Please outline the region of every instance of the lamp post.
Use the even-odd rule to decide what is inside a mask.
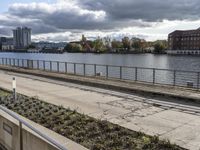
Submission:
[[[16,80],[14,76],[13,79],[12,83],[13,91],[13,99],[16,100],[17,99],[16,90]]]

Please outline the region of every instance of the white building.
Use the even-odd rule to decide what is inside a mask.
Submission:
[[[65,42],[61,42],[57,43],[44,41],[39,41],[41,42],[36,42],[31,44],[33,45],[37,48],[35,49],[41,49],[39,50],[46,49],[52,49],[63,50],[67,43]]]
[[[13,38],[6,38],[6,42],[2,42],[2,50],[4,51],[6,51],[9,50],[7,51],[14,50]]]
[[[31,29],[26,27],[19,27],[14,30],[13,31],[14,47],[17,49],[22,49],[27,48],[30,44],[31,46]]]

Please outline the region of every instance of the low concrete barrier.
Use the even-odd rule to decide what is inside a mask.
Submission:
[[[2,116],[1,112],[0,115],[0,149],[7,150],[21,150],[20,147],[20,131],[19,126],[16,121],[8,119]],[[57,150],[57,149],[47,142],[30,132],[25,129],[23,129],[23,149],[26,150]]]
[[[35,132],[30,128],[24,125],[22,125],[22,133],[20,129],[19,121],[13,118],[13,116],[9,115],[9,114],[2,110],[0,110],[0,150],[58,150],[59,147],[56,147],[55,142],[53,144],[48,141],[44,138],[39,135],[38,132],[40,132],[44,134],[64,147],[64,149],[71,150],[88,150],[88,149],[77,143],[61,135],[57,134],[57,133],[42,126],[34,122],[15,113],[15,116],[27,124],[28,124],[38,130],[37,134],[36,132]],[[20,144],[20,141],[22,141],[22,144]],[[22,139],[24,140],[19,140]]]

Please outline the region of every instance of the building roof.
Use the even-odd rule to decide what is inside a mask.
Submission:
[[[193,30],[176,30],[169,34],[170,35],[176,34],[177,36],[177,34],[181,35],[188,34],[200,33],[200,28]]]

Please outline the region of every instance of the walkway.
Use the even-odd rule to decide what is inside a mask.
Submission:
[[[86,86],[48,79],[31,75],[27,75],[2,71],[0,71],[0,86],[8,89],[12,89],[11,85],[12,77],[15,76],[17,80],[17,91],[20,93],[31,96],[36,96],[45,101],[57,105],[61,105],[67,108],[75,109],[81,113],[87,114],[93,117],[101,119],[106,119],[122,126],[137,131],[141,131],[151,135],[159,135],[163,139],[170,139],[170,141],[188,149],[196,150],[200,149],[200,108],[198,104],[164,98],[146,96],[142,96],[134,94],[127,94],[119,92]]]
[[[154,85],[151,83],[138,82],[127,80],[110,79],[108,80],[103,77],[87,77],[74,75],[58,73],[56,72],[51,72],[40,70],[25,69],[21,68],[0,65],[0,70],[10,71],[19,73],[35,75],[37,76],[50,78],[53,79],[64,81],[81,84],[88,85],[96,87],[101,87],[105,89],[114,89],[120,91],[131,92],[143,94],[148,95],[155,95],[168,97],[179,98],[186,100],[193,101],[200,103],[200,89],[191,89],[183,87],[181,87],[167,86],[158,84]]]

